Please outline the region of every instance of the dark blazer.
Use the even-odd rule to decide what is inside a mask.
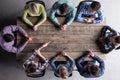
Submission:
[[[110,42],[110,37],[117,36],[117,32],[115,30],[108,26],[104,26],[102,30],[101,31],[100,37],[99,38],[102,37],[106,40],[104,42],[100,42],[99,39],[97,41],[97,43],[101,51],[101,52],[106,53],[108,53],[114,49],[119,49],[117,48],[119,47],[115,48],[116,46],[117,45]]]

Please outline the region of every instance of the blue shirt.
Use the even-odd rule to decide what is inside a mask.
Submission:
[[[83,16],[89,16],[95,18],[95,21],[94,19],[92,23],[101,23],[103,20],[103,11],[100,9],[93,13],[91,13],[89,12],[90,8],[90,6],[92,2],[84,2],[77,8],[79,9],[76,14],[75,19],[75,21],[81,22],[85,22],[86,17]]]
[[[63,63],[61,63],[57,65],[54,63],[57,61],[55,57],[54,57],[50,60],[50,64],[52,68],[52,69],[57,76],[61,76],[59,74],[59,69],[61,66],[65,66],[68,70],[69,76],[71,74],[74,68],[75,64],[74,60],[71,58],[67,58],[67,60],[65,64]]]
[[[56,1],[52,7],[51,12],[50,10],[50,15],[49,16],[54,25],[59,26],[60,24],[58,21],[57,17],[55,16],[57,15],[61,15],[60,11],[59,10],[59,6],[60,8],[61,4],[65,3],[69,6],[69,10],[65,16],[66,18],[64,23],[68,25],[69,25],[73,22],[76,12],[75,7],[71,2],[70,0],[58,0],[57,3]]]
[[[96,56],[92,57],[93,60],[98,62],[99,64],[99,68],[100,70],[98,74],[96,75],[89,74],[87,70],[87,66],[90,64],[95,64],[95,62],[91,61],[89,61],[85,64],[84,65],[81,63],[85,62],[85,58],[86,59],[88,55],[84,55],[80,57],[77,61],[76,65],[80,74],[81,75],[87,78],[94,78],[102,76],[104,73],[105,65],[103,60],[99,57],[95,55]]]
[[[11,41],[12,42],[7,42],[3,39],[3,35],[8,34],[10,34],[14,36],[15,38],[14,32],[17,32],[23,35],[23,36],[27,36],[27,34],[25,30],[20,26],[14,25],[10,25],[8,26],[7,26],[4,28],[3,29],[1,32],[0,37],[0,46],[5,50],[8,52],[17,53],[15,54],[19,53],[25,48],[26,44],[26,43],[21,44],[17,47],[18,46],[14,46],[15,42],[15,40]]]

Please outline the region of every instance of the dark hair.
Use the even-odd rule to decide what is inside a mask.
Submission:
[[[101,6],[101,4],[99,2],[95,1],[93,1],[90,7],[91,7],[92,10],[97,11]]]
[[[117,36],[115,39],[116,44],[117,43],[120,43],[120,36]]]
[[[62,14],[67,13],[69,9],[69,6],[65,3],[61,4],[61,6],[59,8],[59,9],[61,13]]]
[[[14,36],[10,34],[5,34],[4,36],[3,34],[3,38],[6,42],[10,42],[14,40]]]
[[[96,75],[99,73],[99,67],[96,65],[91,65],[91,63],[89,67],[88,65],[88,70],[89,74]]]
[[[36,71],[36,65],[32,63],[30,63],[27,67],[26,72],[28,73],[32,73]]]

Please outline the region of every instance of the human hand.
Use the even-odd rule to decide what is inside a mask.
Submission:
[[[47,47],[50,42],[51,41],[44,43],[43,43],[42,47],[41,45],[42,48]]]
[[[96,19],[94,17],[90,17],[92,18],[88,18],[93,21],[94,20]]]
[[[103,43],[105,41],[103,37],[100,37],[99,40],[99,42]]]
[[[92,57],[94,57],[94,55],[92,51],[90,50],[88,50],[88,55]]]
[[[88,18],[84,20],[86,23],[92,23],[93,20],[89,18]]]
[[[32,41],[32,37],[28,37],[27,35],[26,40],[27,41]]]
[[[62,30],[66,30],[67,26],[68,25],[64,24]]]
[[[38,29],[38,26],[34,26],[33,29],[35,31],[39,30]]]
[[[59,25],[59,27],[62,31],[63,29],[63,25]]]
[[[67,26],[66,24],[62,25],[59,26],[61,30],[66,30]]]
[[[115,43],[115,37],[110,37],[110,41],[111,43]]]
[[[68,56],[68,54],[64,51],[62,51],[61,54],[63,56]]]

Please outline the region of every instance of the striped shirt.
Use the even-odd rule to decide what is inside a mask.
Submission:
[[[101,23],[103,20],[103,11],[100,9],[94,12],[95,13],[90,13],[89,10],[90,10],[90,6],[92,2],[84,2],[77,8],[79,9],[76,14],[75,19],[75,21],[81,22],[85,22],[86,17],[84,16],[88,16],[90,18],[91,17],[95,18],[95,21],[94,19],[92,23]]]
[[[30,74],[36,74],[40,73],[44,70],[45,70],[49,63],[47,59],[46,60],[34,62],[38,64],[38,66],[36,70],[36,72]],[[33,62],[37,54],[37,50],[36,49],[33,53],[33,55],[32,55],[24,62],[23,67],[26,71],[28,65],[31,63],[32,63],[32,60]]]

